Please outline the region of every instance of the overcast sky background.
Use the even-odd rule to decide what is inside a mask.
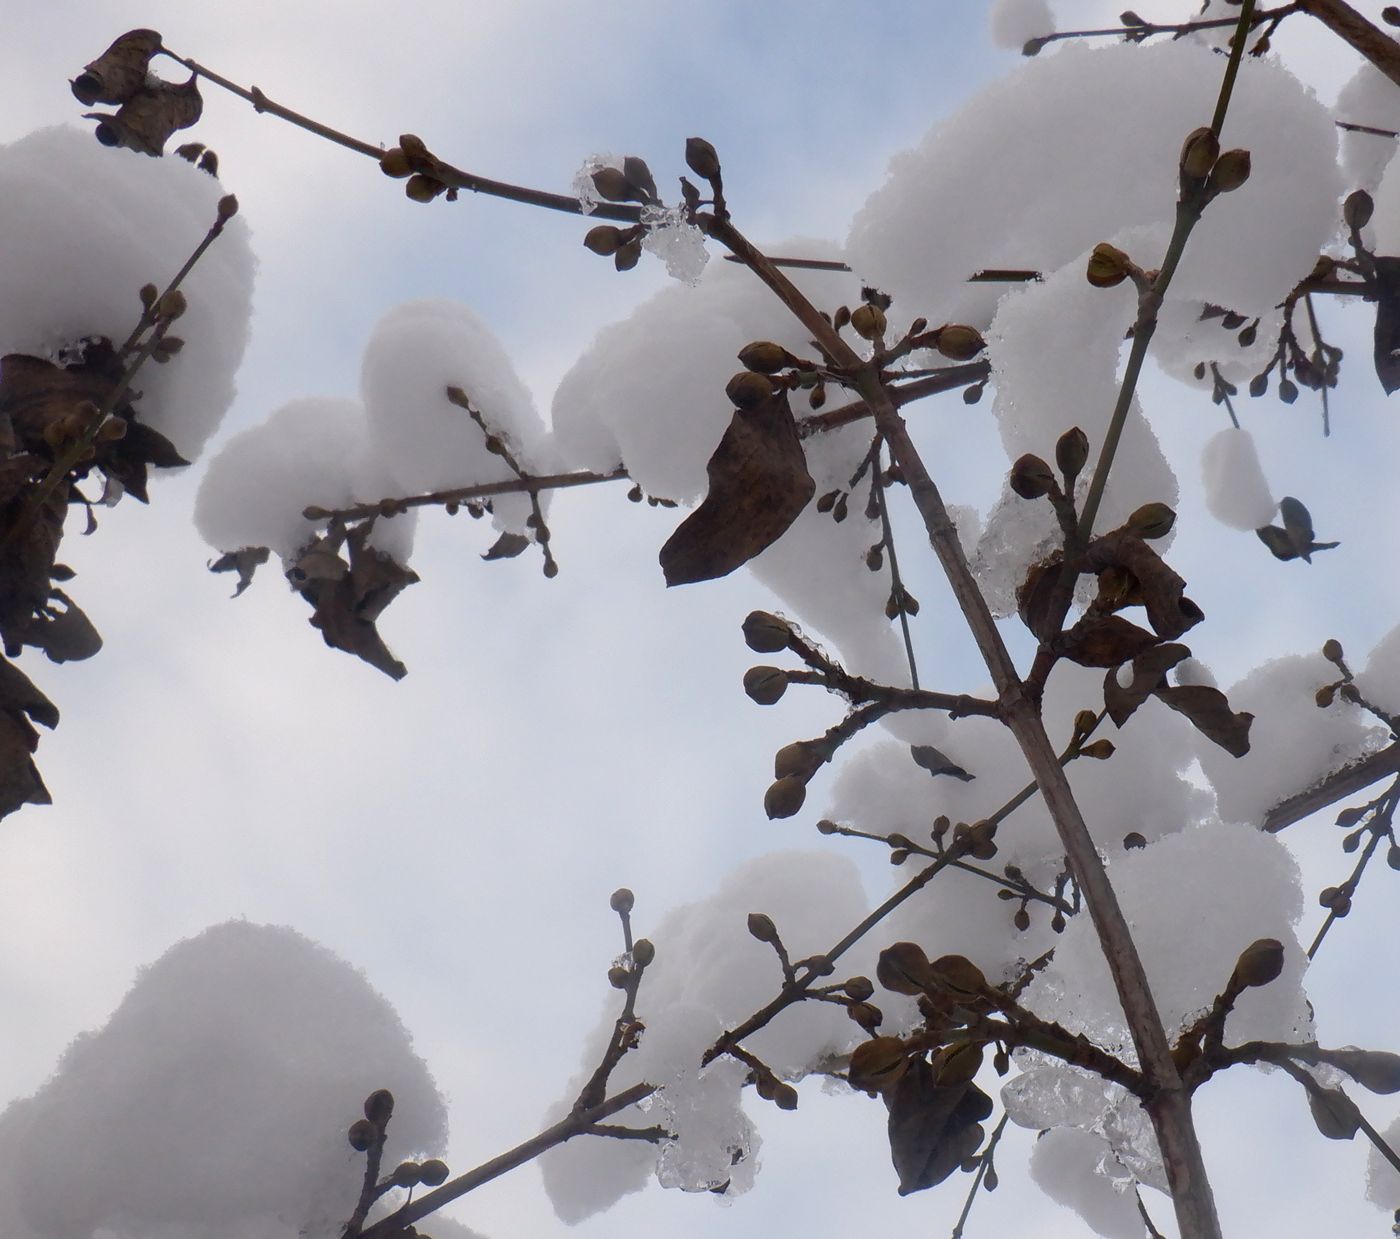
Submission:
[[[808,691],[762,711],[742,696],[742,616],[772,599],[749,575],[666,593],[654,557],[678,515],[626,504],[621,486],[556,497],[551,523],[561,575],[544,582],[535,557],[482,565],[488,529],[427,512],[413,564],[424,580],[396,601],[380,627],[411,673],[399,684],[324,646],[271,569],[235,602],[189,522],[199,468],[155,484],[150,509],[125,502],[62,554],[80,573],[71,590],[107,640],[95,661],[58,667],[23,663],[64,714],[37,757],[56,805],[26,810],[0,825],[1,1102],[36,1089],[72,1036],[103,1023],[143,965],[180,939],[232,916],[292,925],[362,968],[399,1011],[452,1105],[451,1166],[460,1171],[531,1135],[577,1066],[577,1043],[612,997],[603,973],[620,946],[607,895],[621,883],[635,889],[639,932],[671,906],[706,893],[738,860],[784,846],[819,846],[814,813],[770,824],[760,809],[774,749],[836,722],[837,704]],[[47,123],[81,123],[67,80],[131,25],[159,28],[168,46],[356,136],[387,143],[409,130],[457,164],[496,178],[563,190],[586,155],[610,151],[644,154],[661,184],[675,183],[685,137],[702,133],[718,146],[736,222],[756,241],[839,236],[893,154],[1018,57],[989,46],[980,3],[789,3],[414,3],[393,15],[371,2],[213,5],[3,1],[4,142]],[[485,199],[415,206],[366,160],[284,125],[209,87],[197,137],[219,152],[224,183],[239,196],[260,263],[251,343],[220,441],[296,396],[356,394],[362,345],[382,312],[409,297],[453,296],[488,319],[545,410],[556,381],[594,334],[667,279],[650,258],[626,276],[582,249],[579,221]],[[1243,403],[1277,489],[1307,498],[1322,534],[1344,544],[1311,567],[1274,564],[1254,541],[1208,521],[1183,522],[1171,558],[1210,617],[1193,643],[1225,685],[1268,656],[1314,649],[1332,635],[1360,654],[1395,623],[1396,432],[1368,369],[1365,313],[1325,307],[1352,369],[1325,443],[1314,404]],[[764,1167],[755,1190],[729,1207],[652,1188],[577,1229],[589,1235],[946,1234],[961,1204],[965,1178],[906,1200],[896,1199],[878,1103],[825,1097],[810,1084],[795,1116],[760,1108]],[[1389,1221],[1361,1199],[1364,1148],[1321,1140],[1287,1080],[1237,1073],[1200,1097],[1208,1155],[1229,1233],[1385,1235]],[[1395,1048],[1397,959],[1388,873],[1376,872],[1308,981],[1326,1043]],[[1003,1188],[979,1202],[967,1235],[1085,1235],[1084,1225],[1020,1181],[1031,1136],[1013,1131],[998,1160]],[[494,1239],[562,1233],[531,1167],[470,1196],[454,1214]],[[1224,424],[1219,411],[1184,389],[1154,379],[1144,401],[1190,500],[1200,442]],[[929,420],[988,466],[945,479],[951,500],[988,504],[1002,469],[988,413],[955,400]],[[1326,100],[1353,63],[1323,30],[1294,19],[1276,44]],[[976,692],[983,678],[961,633],[924,632],[920,651],[937,686]],[[1328,824],[1294,827],[1309,896],[1350,871]],[[880,850],[847,846],[879,898],[890,878]],[[1097,24],[1119,5],[1059,3],[1060,24]],[[910,587],[925,600],[938,596],[930,565],[910,564]],[[1395,1117],[1393,1099],[1364,1099],[1378,1126]],[[1149,19],[1195,6],[1140,3]]]

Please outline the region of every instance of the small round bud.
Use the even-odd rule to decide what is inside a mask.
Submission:
[[[821,750],[808,741],[795,741],[778,750],[774,758],[774,775],[776,779],[796,778],[804,782],[812,776],[823,763],[824,756]]]
[[[359,1119],[352,1124],[347,1133],[347,1137],[351,1147],[360,1152],[364,1152],[370,1148],[377,1135],[377,1130],[374,1124],[367,1119]]]
[[[765,375],[753,370],[744,370],[733,376],[726,386],[726,395],[735,406],[741,409],[749,409],[759,406],[773,397],[775,389],[772,380]]]
[[[752,651],[762,653],[774,653],[788,648],[793,632],[788,622],[768,612],[752,611],[744,621],[742,627],[745,642]]]
[[[883,335],[886,328],[886,319],[883,309],[866,302],[852,311],[850,320],[852,328],[864,339],[872,341]]]
[[[1370,194],[1359,188],[1346,197],[1343,207],[1343,219],[1349,229],[1355,231],[1365,226],[1371,219],[1374,209],[1374,202]]]
[[[779,935],[775,923],[766,913],[750,913],[747,918],[747,926],[749,934],[758,941],[764,943],[775,943],[779,941]]]
[[[1025,454],[1014,463],[1009,478],[1009,484],[1012,491],[1022,498],[1028,500],[1036,499],[1047,495],[1055,485],[1055,478],[1048,464],[1041,458],[1033,454]]]
[[[1220,153],[1218,138],[1209,127],[1199,127],[1188,135],[1182,147],[1179,163],[1180,178],[1183,190],[1198,188],[1203,184],[1213,168]]]
[[[1249,151],[1242,149],[1232,149],[1222,153],[1214,166],[1207,183],[1207,192],[1224,193],[1232,192],[1242,186],[1249,178],[1251,170],[1251,157]]]
[[[1091,732],[1098,723],[1098,715],[1092,710],[1084,709],[1077,713],[1074,720],[1074,730],[1077,734],[1085,735]]]
[[[1343,647],[1337,639],[1327,639],[1322,648],[1322,656],[1330,662],[1340,663],[1344,656]]]
[[[609,166],[596,169],[591,178],[595,189],[600,197],[608,201],[615,202],[627,201],[632,195],[633,190],[625,174],[621,169]]]
[[[397,1165],[391,1174],[390,1179],[394,1185],[403,1188],[408,1188],[418,1185],[421,1180],[421,1168],[418,1162],[404,1161]]]
[[[622,231],[613,225],[602,224],[594,227],[587,232],[583,240],[585,247],[595,254],[602,256],[609,256],[615,253],[623,243]]]
[[[1125,279],[1132,268],[1131,260],[1125,252],[1107,243],[1098,243],[1092,252],[1087,263],[1086,275],[1088,282],[1095,287],[1106,288],[1115,286]]]
[[[1315,698],[1316,705],[1320,708],[1326,708],[1331,706],[1334,702],[1336,690],[1336,685],[1329,684],[1321,687],[1316,691]]]
[[[385,175],[395,179],[404,179],[412,175],[412,164],[406,152],[402,148],[396,147],[388,150],[381,157],[379,163],[382,171]]]
[[[608,969],[607,976],[610,985],[616,989],[623,990],[627,988],[631,975],[628,969],[619,965],[614,965]]]
[[[643,968],[648,966],[653,962],[656,953],[654,945],[649,939],[641,938],[634,941],[631,953],[633,963],[637,966]]]
[[[785,693],[788,683],[787,673],[779,668],[768,666],[756,666],[746,671],[743,681],[745,692],[756,704],[769,705],[776,703]]]
[[[738,359],[747,369],[765,374],[771,374],[791,364],[794,360],[784,347],[770,341],[755,341],[745,346],[738,354]]]
[[[790,776],[779,779],[769,786],[764,798],[764,810],[770,820],[791,817],[800,811],[805,800],[806,785],[803,779]]]
[[[912,996],[923,993],[932,982],[932,975],[927,955],[917,943],[905,941],[895,943],[881,951],[877,963],[877,978],[883,987],[894,992]]]
[[[821,819],[816,823],[819,833],[826,835],[831,835],[838,832],[839,828],[837,823],[829,819]]]
[[[862,975],[858,975],[847,980],[842,988],[848,997],[858,1002],[863,1002],[869,999],[873,994],[873,985],[869,978]]]
[[[1234,978],[1242,987],[1262,987],[1277,979],[1283,968],[1285,952],[1283,944],[1276,939],[1261,939],[1255,941],[1241,953],[1234,969]]]
[[[779,1109],[787,1111],[794,1111],[799,1105],[799,1095],[794,1087],[784,1082],[780,1082],[774,1087],[772,1099]]]
[[[685,161],[690,170],[703,179],[712,181],[720,175],[721,167],[716,149],[708,140],[698,137],[687,138],[685,149]]]
[[[615,912],[621,914],[630,912],[634,905],[634,893],[628,888],[623,887],[614,891],[610,898],[610,908]]]
[[[969,361],[985,348],[985,341],[979,332],[969,326],[958,324],[953,324],[942,327],[937,334],[936,347],[941,355],[955,361]]]
[[[1104,737],[1083,746],[1079,750],[1079,755],[1097,760],[1105,760],[1113,755],[1115,748],[1112,742]]]
[[[236,195],[228,194],[220,198],[217,208],[217,219],[221,224],[226,222],[237,214],[239,209],[239,203]]]
[[[428,203],[432,201],[447,188],[444,184],[432,177],[421,174],[415,174],[407,180],[405,187],[405,194],[410,200],[421,203]]]
[[[1141,506],[1133,512],[1125,523],[1125,528],[1138,537],[1149,540],[1161,538],[1171,531],[1175,521],[1175,513],[1171,507],[1163,503],[1153,502]]]
[[[1029,930],[1031,922],[1030,916],[1026,908],[1023,906],[1018,909],[1013,918],[1013,922],[1017,930],[1021,932],[1025,932]]]
[[[1089,440],[1084,431],[1078,427],[1074,427],[1062,434],[1056,444],[1055,452],[1057,465],[1062,473],[1072,481],[1079,473],[1087,461],[1089,450]]]
[[[392,1093],[386,1089],[379,1089],[368,1095],[363,1104],[363,1111],[366,1119],[378,1126],[382,1126],[387,1123],[392,1114],[394,1106],[394,1099]]]
[[[433,1187],[440,1186],[448,1177],[449,1169],[446,1163],[440,1159],[433,1158],[422,1162],[419,1166],[419,1180],[424,1186]]]
[[[187,300],[183,292],[178,289],[174,289],[161,296],[155,307],[155,312],[157,316],[168,321],[176,319],[182,315],[187,308]]]

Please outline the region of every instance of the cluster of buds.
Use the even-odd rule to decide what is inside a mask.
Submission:
[[[1182,201],[1203,205],[1219,194],[1231,192],[1239,188],[1248,180],[1251,170],[1251,155],[1246,149],[1221,150],[1218,137],[1210,127],[1200,127],[1190,132],[1183,145],[1179,161],[1179,178]]]
[[[456,201],[457,190],[444,180],[444,166],[428,149],[422,139],[412,134],[401,134],[398,145],[386,151],[380,159],[380,166],[385,175],[395,179],[406,179],[405,194],[411,201],[427,203],[445,193],[448,201]]]

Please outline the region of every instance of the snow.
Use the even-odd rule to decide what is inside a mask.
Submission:
[[[892,164],[889,177],[856,217],[847,244],[851,263],[862,276],[891,294],[906,314],[923,313],[936,323],[977,309],[989,317],[1002,285],[983,285],[959,291],[960,282],[982,268],[1035,269],[1048,274],[1129,228],[1172,223],[1177,197],[1177,163],[1182,141],[1190,131],[1208,121],[1224,63],[1207,49],[1189,42],[1163,42],[1146,46],[1066,47],[1054,55],[1038,57],[989,86]],[[1175,295],[1222,303],[1244,314],[1276,305],[1311,267],[1321,246],[1334,232],[1340,186],[1335,167],[1336,139],[1328,112],[1278,63],[1247,58],[1242,66],[1221,142],[1252,151],[1253,173],[1246,186],[1211,203],[1194,234],[1174,286]],[[1162,251],[1129,251],[1145,268],[1159,265]]]
[[[642,222],[650,227],[643,239],[643,249],[665,262],[669,276],[691,286],[698,284],[709,258],[704,235],[698,227],[688,221],[683,207],[663,207],[647,206],[642,209]]]
[[[1400,715],[1400,624],[1381,637],[1368,656],[1364,669],[1357,675],[1358,687],[1368,702],[1391,715]]]
[[[1367,1199],[1386,1211],[1400,1210],[1400,1173],[1372,1145],[1367,1152]],[[1392,1149],[1400,1148],[1400,1118],[1381,1132],[1383,1138]]]
[[[1216,793],[1220,815],[1227,821],[1261,824],[1266,813],[1276,804],[1377,747],[1381,733],[1357,707],[1338,699],[1324,709],[1314,702],[1317,689],[1340,678],[1336,668],[1316,653],[1275,659],[1259,667],[1225,691],[1232,710],[1253,712],[1250,752],[1237,760],[1207,740],[1200,741],[1200,764]]]
[[[438,1154],[446,1140],[445,1106],[397,1015],[357,970],[289,928],[230,921],[177,944],[141,974],[105,1027],[74,1040],[51,1079],[32,1097],[14,1102],[0,1117],[0,1197],[6,1201],[7,1226],[16,1215],[33,1239],[63,1239],[103,1228],[110,1239],[245,1239],[254,1234],[275,1239],[333,1235],[356,1204],[364,1163],[344,1135],[371,1090],[389,1087],[396,1101],[385,1154],[388,1165],[413,1154]]]
[[[442,298],[407,302],[387,312],[376,325],[365,348],[361,369],[361,397],[366,411],[371,451],[383,461],[403,495],[511,480],[516,476],[504,460],[486,450],[486,435],[465,410],[447,399],[447,387],[460,387],[492,432],[506,441],[519,464],[531,472],[548,472],[552,458],[542,421],[503,347],[478,315],[465,305]],[[531,510],[527,496],[518,493],[493,499],[496,527],[522,532]]]
[[[5,260],[0,265],[0,355],[13,352],[50,356],[88,336],[105,336],[119,346],[136,326],[143,310],[137,292],[149,282],[164,288],[215,222],[217,204],[227,191],[217,180],[179,157],[156,159],[100,145],[89,133],[62,125],[37,131],[0,149],[0,234],[5,240]],[[168,437],[185,459],[194,460],[215,431],[234,396],[234,377],[248,340],[254,267],[247,224],[235,215],[182,284],[189,307],[169,333],[186,341],[182,352],[165,365],[146,363],[133,386],[144,395],[136,405],[142,420]]]
[[[195,521],[201,535],[215,550],[230,551],[253,546],[268,546],[286,560],[292,560],[324,523],[307,521],[301,513],[310,504],[332,509],[389,497],[396,489],[371,451],[364,409],[356,400],[307,398],[284,405],[264,422],[233,437],[211,458],[196,498]],[[412,511],[377,523],[375,544],[406,563],[417,515]],[[398,544],[385,543],[391,535]]]
[[[1400,130],[1400,103],[1393,83],[1378,68],[1364,62],[1339,92],[1333,111],[1338,121],[1392,131]],[[1344,191],[1360,188],[1374,191],[1386,166],[1396,152],[1396,139],[1385,136],[1344,130],[1341,139],[1341,159],[1345,180]]]
[[[1207,508],[1217,520],[1235,529],[1251,531],[1272,523],[1278,506],[1262,470],[1252,435],[1247,430],[1228,427],[1216,433],[1202,447],[1201,470]]]
[[[1030,1176],[1052,1200],[1076,1212],[1099,1235],[1111,1239],[1141,1239],[1143,1225],[1133,1193],[1132,1176],[1116,1161],[1109,1146],[1098,1136],[1075,1128],[1062,1128],[1044,1133],[1037,1141],[1030,1159]]]
[[[663,1185],[704,1191],[726,1166],[737,1191],[750,1182],[754,1164],[731,1166],[733,1148],[756,1149],[756,1139],[738,1106],[744,1070],[721,1060],[698,1072],[700,1056],[725,1028],[734,1026],[773,999],[783,979],[774,948],[754,939],[747,930],[748,913],[762,911],[772,917],[792,960],[827,950],[868,911],[856,869],[848,859],[825,852],[779,852],[748,862],[730,873],[711,897],[672,909],[647,935],[656,945],[656,958],[643,975],[636,1011],[646,1026],[639,1049],[627,1055],[613,1074],[610,1092],[644,1080],[662,1087],[660,1098],[645,1115],[631,1107],[614,1121],[645,1125],[656,1122],[657,1110],[679,1126],[680,1147],[663,1152],[634,1141],[571,1141],[541,1158],[547,1192],[559,1217],[577,1222],[643,1186],[654,1167]],[[787,1009],[743,1044],[782,1078],[800,1078],[826,1056],[848,1050],[862,1035],[841,1006],[809,1001]],[[568,1088],[572,1097],[596,1067],[617,1015],[610,1004],[585,1046],[580,1070]],[[857,974],[873,975],[874,960],[860,946],[838,963],[832,982]],[[568,1107],[561,1104],[545,1121],[557,1121]]]

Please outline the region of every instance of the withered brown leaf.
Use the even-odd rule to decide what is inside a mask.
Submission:
[[[202,113],[202,100],[196,78],[193,74],[183,85],[154,80],[127,98],[115,114],[87,113],[84,118],[97,120],[96,136],[103,145],[128,148],[151,156],[163,156],[165,143],[175,131],[195,125]]]
[[[1053,641],[1053,652],[1082,666],[1111,668],[1137,656],[1158,642],[1157,636],[1116,615],[1101,616],[1087,615]]]
[[[1123,596],[1105,600],[1114,607],[1139,603],[1145,607],[1150,625],[1159,637],[1168,640],[1175,640],[1204,618],[1201,609],[1184,594],[1185,581],[1175,573],[1146,541],[1125,529],[1119,529],[1094,540],[1086,550],[1086,565],[1096,573],[1105,574],[1106,570],[1119,570],[1108,574],[1112,589]],[[1126,573],[1132,583],[1124,594],[1126,579],[1120,573]],[[1106,584],[1101,574],[1101,585]]]
[[[151,58],[163,47],[160,33],[149,29],[134,29],[118,37],[99,58],[88,64],[80,75],[70,83],[73,95],[85,106],[101,103],[120,105],[146,85]]]
[[[1132,680],[1126,687],[1120,683],[1117,669],[1110,669],[1106,675],[1104,685],[1104,702],[1112,722],[1121,728],[1136,709],[1162,684],[1165,673],[1190,655],[1191,651],[1187,646],[1177,643],[1163,643],[1146,650],[1132,660]]]
[[[31,756],[37,746],[38,734],[29,720],[51,729],[58,724],[59,711],[33,684],[25,674],[7,660],[0,659],[0,816],[5,816],[27,803],[48,804],[52,801]]]
[[[1377,376],[1387,395],[1400,388],[1400,257],[1381,256],[1374,259],[1377,308],[1374,335],[1374,363]]]
[[[1235,757],[1243,757],[1250,749],[1249,730],[1254,716],[1250,713],[1232,711],[1225,695],[1217,689],[1203,685],[1161,686],[1153,693],[1168,706],[1186,716],[1201,733]]]
[[[912,1060],[896,1084],[882,1095],[889,1111],[888,1128],[892,1161],[899,1179],[899,1194],[903,1196],[932,1187],[944,1180],[980,1147],[984,1133],[981,1123],[994,1109],[990,1097],[972,1083],[943,1086],[936,1083],[931,1066],[920,1057]]]
[[[785,392],[780,392],[752,409],[736,409],[723,438],[708,462],[709,489],[704,502],[676,529],[661,550],[659,558],[668,587],[725,576],[763,551],[785,533],[816,492]]]
[[[256,568],[267,562],[270,553],[268,547],[246,547],[235,551],[226,553],[210,564],[209,569],[212,573],[237,572],[238,580],[233,597],[238,597],[252,582]]]
[[[509,531],[504,531],[489,550],[480,557],[486,561],[492,561],[516,557],[530,546],[530,539],[523,535]]]

